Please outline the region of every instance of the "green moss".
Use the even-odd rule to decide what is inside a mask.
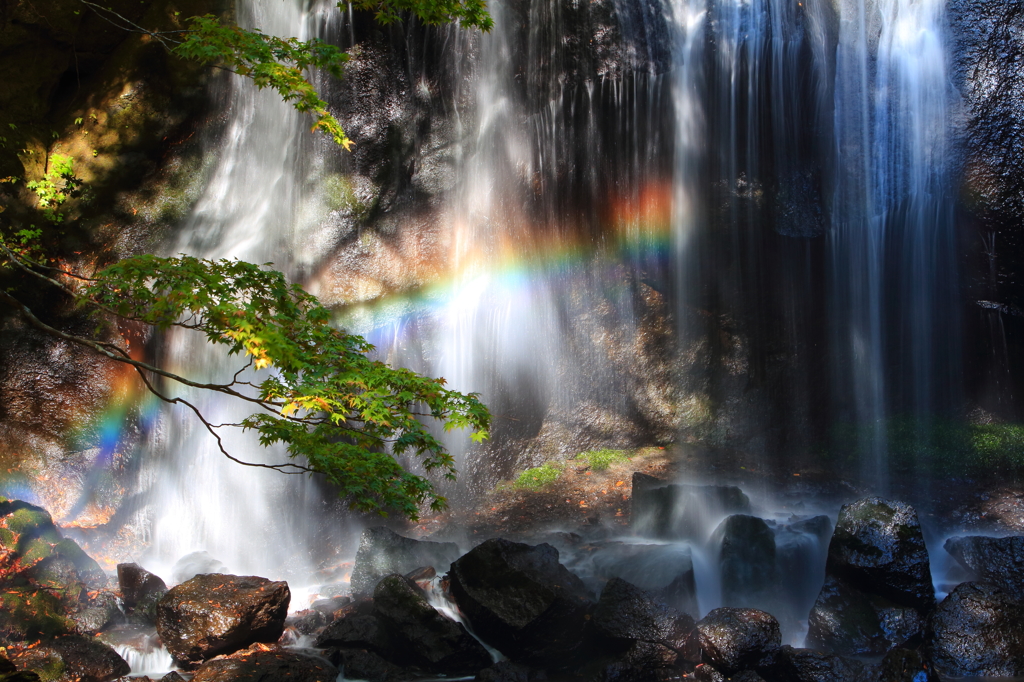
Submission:
[[[892,474],[914,473],[941,477],[988,474],[1024,474],[1024,424],[969,424],[950,419],[915,419],[907,417],[894,417],[882,425],[887,461]],[[825,456],[839,466],[856,466],[861,462],[870,460],[875,437],[874,429],[866,426],[840,424],[833,427]]]
[[[330,211],[342,210],[357,219],[364,218],[369,211],[370,207],[359,199],[352,184],[347,177],[341,174],[332,174],[325,177],[321,183],[322,196],[327,207]]]
[[[36,508],[26,506],[15,511],[6,517],[4,525],[10,530],[19,535],[29,534],[33,535],[46,533],[53,529],[52,519],[46,511]]]
[[[576,459],[585,462],[595,471],[602,471],[607,469],[613,465],[628,462],[634,455],[633,451],[606,449],[592,450],[578,454]]]
[[[541,466],[529,469],[521,473],[515,482],[515,487],[523,489],[538,489],[546,486],[558,479],[562,473],[562,464],[554,462],[548,462]]]
[[[71,631],[72,623],[65,617],[60,599],[46,591],[28,587],[11,587],[0,591],[0,633],[13,640],[24,640],[40,638],[52,638]]]

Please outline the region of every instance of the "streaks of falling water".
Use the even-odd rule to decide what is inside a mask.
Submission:
[[[830,235],[835,316],[833,320],[839,391],[847,392],[853,418],[870,433],[862,444],[868,475],[883,491],[887,475],[886,440],[887,419],[900,412],[920,418],[951,407],[956,399],[957,369],[954,238],[952,221],[953,197],[948,175],[950,90],[943,39],[943,3],[937,0],[849,0],[841,4],[835,92],[835,152],[833,216],[834,231]]]
[[[225,458],[212,438],[192,416],[176,408],[165,411],[147,452],[145,525],[149,528],[150,546],[144,560],[149,568],[167,577],[174,562],[189,552],[207,550],[236,574],[254,573],[273,577],[308,576],[314,562],[312,543],[322,531],[322,543],[342,527],[327,530],[331,511],[316,483],[303,476],[284,476],[276,472],[243,467]],[[295,277],[313,254],[298,247],[307,239],[299,208],[309,200],[302,189],[303,149],[309,144],[297,113],[272,92],[260,92],[242,77],[226,83],[229,121],[220,146],[219,161],[205,192],[182,230],[174,250],[206,258],[236,258],[259,263],[274,261],[275,267]],[[213,381],[228,380],[239,365],[196,334],[174,332],[166,339],[163,354],[172,372]],[[308,17],[297,2],[256,0],[239,4],[238,19],[241,26],[259,28],[269,34],[304,37],[307,33]],[[243,460],[260,463],[286,461],[282,449],[263,449],[252,435],[227,429],[224,436],[226,449]],[[246,413],[211,396],[185,392],[212,424],[237,422]]]

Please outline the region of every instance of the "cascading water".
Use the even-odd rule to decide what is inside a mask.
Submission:
[[[308,581],[317,563],[317,545],[329,555],[346,530],[326,495],[306,476],[283,476],[277,472],[245,467],[228,460],[208,432],[192,416],[170,408],[164,412],[152,439],[143,478],[148,505],[143,513],[149,544],[144,560],[149,567],[176,581],[216,568],[240,574],[289,576]],[[309,215],[317,203],[306,188],[304,174],[314,171],[306,156],[310,143],[299,115],[276,95],[259,91],[244,79],[234,77],[227,86],[229,121],[222,139],[219,162],[202,197],[181,232],[174,250],[206,258],[237,258],[257,263],[270,262],[296,278],[319,256],[309,243]],[[172,372],[213,381],[227,381],[240,366],[193,333],[170,333],[162,351]],[[239,3],[237,20],[241,26],[256,27],[273,34],[303,37],[309,33],[309,15],[293,2]],[[223,434],[225,449],[242,460],[259,463],[284,462],[288,456],[280,449],[263,450],[253,437],[228,430]],[[237,422],[246,412],[200,393],[185,393],[212,424]],[[195,553],[190,560],[172,570],[170,566],[187,554]]]
[[[176,248],[205,256],[269,260],[337,305],[345,326],[368,336],[386,359],[447,380],[457,390],[478,391],[496,414],[493,445],[470,452],[459,435],[448,440],[468,484],[453,495],[458,500],[530,466],[597,446],[624,447],[701,436],[771,454],[808,444],[812,427],[839,418],[867,428],[872,477],[883,485],[886,419],[896,413],[928,414],[955,404],[955,349],[949,318],[955,286],[951,202],[946,160],[950,102],[944,73],[941,3],[930,0],[717,0],[667,0],[663,7],[629,0],[582,4],[535,0],[492,3],[495,31],[472,39],[455,27],[430,33],[455,81],[443,104],[452,133],[446,189],[435,196],[428,270],[379,280],[398,283],[341,296],[330,282],[354,272],[362,256],[394,236],[367,217],[337,252],[315,186],[333,166],[328,154],[317,154],[297,115],[272,97],[235,82],[220,164]],[[307,577],[323,563],[313,550],[344,547],[344,519],[313,482],[245,469],[227,461],[195,423],[166,414],[156,441],[148,518],[153,569],[195,550],[208,550],[232,571]],[[242,7],[239,20],[270,33],[305,36],[323,17],[280,3]],[[223,370],[204,347],[173,335],[166,343],[171,365],[214,376]],[[701,611],[721,603],[709,526],[695,558]],[[773,532],[787,559],[821,555],[820,541],[781,522]],[[409,96],[431,98],[437,83],[409,67]],[[251,460],[284,456],[239,439],[227,447]],[[215,403],[203,407],[213,422],[238,419]]]

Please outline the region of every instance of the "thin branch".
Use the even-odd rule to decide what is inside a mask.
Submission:
[[[147,29],[137,24],[116,12],[111,8],[102,6],[87,0],[78,0],[83,4],[91,8],[102,19],[122,30],[148,35],[159,41],[168,50],[172,49],[167,44],[168,42],[178,44],[182,41],[164,37],[171,34],[177,34],[186,33],[186,30],[161,31],[155,31]],[[122,23],[122,26],[107,16],[108,15],[115,17]]]

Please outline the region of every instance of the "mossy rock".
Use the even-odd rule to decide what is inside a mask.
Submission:
[[[44,638],[52,638],[72,631],[73,625],[66,617],[64,607],[60,599],[48,591],[28,586],[8,587],[0,592],[0,637],[12,641],[23,641]]]

